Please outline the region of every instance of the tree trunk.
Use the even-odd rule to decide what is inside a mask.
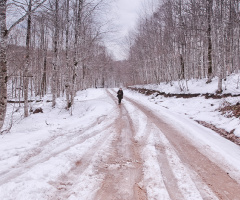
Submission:
[[[70,23],[69,16],[69,6],[70,0],[67,0],[66,5],[67,3],[66,18],[67,23],[66,32],[66,60],[67,74],[65,86],[66,96],[67,105],[67,109],[69,109],[71,105],[70,102],[70,84],[71,86],[70,79],[70,75],[71,73],[69,63],[69,27]]]
[[[32,4],[32,0],[29,0],[28,11],[29,13],[27,23],[27,28],[26,45],[26,58],[24,70],[23,74],[24,76],[24,95],[24,117],[28,117],[28,98],[29,88],[28,90],[29,82],[29,77],[28,70],[29,72],[30,54],[30,49],[31,31],[31,16]]]
[[[56,103],[57,87],[58,69],[58,51],[59,33],[59,23],[58,19],[59,5],[59,0],[55,0],[55,28],[53,41],[54,49],[53,66],[52,86],[52,107],[55,107]]]
[[[184,63],[183,56],[184,55],[180,54],[180,63],[181,67],[180,72],[180,80],[185,79],[185,68]]]
[[[47,69],[46,70],[47,64],[47,53],[46,51],[48,50],[44,50],[44,59],[43,68],[43,72],[41,86],[41,94],[43,97],[46,93],[46,86],[47,82],[45,81],[47,81],[46,77],[46,73]]]
[[[78,41],[81,25],[81,13],[83,5],[83,0],[77,0],[78,3],[77,16],[75,27],[74,48],[73,65],[72,82],[70,94],[71,98],[70,106],[72,106],[74,102],[74,98],[76,91],[75,92],[76,84],[76,75],[77,77],[76,71],[78,63],[77,57],[78,49],[78,45],[79,41]]]
[[[212,65],[212,48],[211,31],[211,17],[213,2],[213,0],[207,0],[207,15],[208,27],[207,31],[208,47],[208,78],[207,83],[210,83],[212,80],[212,75],[213,77],[212,72],[213,74]]]
[[[41,96],[44,96],[47,92],[47,49],[48,45],[47,32],[45,35],[45,28],[44,24],[45,20],[44,19],[42,23],[41,38],[42,36],[41,41],[41,51],[43,51],[43,72],[41,82]]]
[[[6,4],[7,0],[1,0],[0,3],[0,131],[3,125],[6,113],[7,103],[7,60],[6,56],[7,42],[7,37],[6,18]]]

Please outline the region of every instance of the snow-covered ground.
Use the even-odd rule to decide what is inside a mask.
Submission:
[[[179,94],[182,93],[198,93],[202,94],[209,93],[214,93],[217,91],[218,85],[218,78],[214,76],[211,83],[206,84],[207,80],[206,78],[204,79],[196,80],[198,79],[193,79],[186,81],[185,80],[181,81],[174,81],[170,83],[153,84],[145,85],[137,85],[136,87],[151,89],[157,90],[162,92]],[[223,81],[222,85],[223,93],[239,94],[240,92],[240,74],[231,74],[224,80]],[[182,87],[182,92],[181,90]]]
[[[222,106],[228,102],[233,105],[240,102],[240,97],[230,97],[219,99],[206,99],[203,97],[198,97],[186,99],[173,97],[171,98],[166,98],[162,96],[157,96],[157,98],[154,94],[148,97],[149,101],[159,105],[159,106],[164,107],[174,112],[184,115],[188,116],[188,118],[192,119],[206,122],[214,125],[218,128],[222,128],[229,132],[233,130],[233,132],[236,136],[240,137],[240,119],[235,117],[231,117],[223,116],[219,110]],[[207,93],[215,93],[217,88],[218,81],[215,77],[212,82],[206,85],[206,79],[200,80],[189,80],[187,84],[188,90],[181,91],[178,82],[172,82],[172,87],[169,82],[167,85],[163,83],[159,85],[141,85],[135,86],[140,88],[153,89],[161,92],[178,94],[185,93],[198,93],[202,94]],[[223,83],[223,93],[240,94],[240,74],[229,75]],[[186,82],[182,83],[186,86]]]
[[[118,196],[125,195],[130,198],[136,193],[146,193],[147,199],[192,199],[201,199],[205,196],[216,200],[218,191],[211,190],[211,184],[204,183],[194,174],[189,172],[189,166],[185,165],[176,149],[154,120],[155,117],[159,117],[175,128],[177,132],[192,143],[196,148],[212,162],[219,166],[227,174],[240,184],[240,147],[223,138],[214,132],[196,123],[195,119],[207,121],[229,130],[236,128],[235,135],[240,134],[239,125],[239,119],[227,119],[216,110],[220,105],[222,100],[205,99],[200,97],[189,99],[182,99],[147,96],[128,90],[124,90],[125,99],[121,108],[116,103],[116,90],[94,89],[89,89],[77,93],[72,115],[64,109],[65,103],[62,98],[58,98],[56,108],[51,109],[51,102],[45,101],[50,98],[46,96],[43,102],[33,104],[32,107],[43,107],[43,113],[33,114],[23,120],[21,116],[22,109],[13,113],[13,126],[9,133],[0,135],[0,199],[6,200],[15,199],[25,200],[40,199],[109,199],[114,197],[107,192],[108,198],[98,191],[104,190],[118,193],[115,199],[122,199]],[[8,110],[9,114],[5,126],[7,128],[13,108],[9,105]],[[151,112],[138,109],[134,102],[140,103],[142,109],[148,108]],[[131,186],[137,184],[137,192],[129,192]],[[164,179],[168,177],[173,180],[168,182]],[[154,113],[150,120],[148,113]],[[134,176],[135,169],[140,173]],[[238,101],[230,98],[229,101]]]
[[[101,132],[94,137],[84,140],[96,129],[104,129],[108,124],[112,122],[110,113],[114,107],[107,97],[104,90],[89,89],[86,91],[78,92],[76,98],[72,116],[64,109],[65,103],[62,98],[57,100],[56,108],[51,109],[51,102],[47,103],[47,96],[43,103],[34,104],[34,107],[43,107],[43,113],[33,114],[23,120],[18,112],[13,116],[14,124],[10,132],[0,136],[0,199],[20,199],[24,200],[41,199],[49,199],[47,191],[52,189],[51,181],[59,177],[68,172],[83,155],[91,149],[96,140],[101,136]],[[105,117],[109,118],[106,123],[102,126],[101,122]],[[91,172],[91,168],[86,174],[87,177]],[[10,114],[13,109],[9,106]]]

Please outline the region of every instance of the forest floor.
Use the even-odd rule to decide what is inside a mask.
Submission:
[[[64,108],[63,102],[58,100],[56,109],[51,109],[51,103],[38,104],[43,108],[43,113],[34,114],[14,125],[10,133],[1,136],[0,155],[0,199],[53,199],[110,200],[114,199],[118,200],[170,199],[174,200],[223,199],[240,200],[240,147],[211,130],[202,126],[190,118],[150,101],[148,97],[125,90],[122,104],[117,105],[116,90],[110,89],[90,89],[85,91],[79,92],[75,100],[75,106],[72,117]]]

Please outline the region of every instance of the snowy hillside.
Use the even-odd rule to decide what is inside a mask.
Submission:
[[[198,93],[202,94],[207,93],[215,93],[218,87],[218,78],[217,77],[213,78],[212,82],[206,85],[207,79],[195,80],[197,79],[192,79],[186,82],[187,81],[179,81],[181,82],[176,81],[166,84],[167,83],[162,83],[158,85],[138,85],[135,87],[144,88],[158,90],[162,92],[169,93],[177,93],[175,94],[182,93]],[[232,74],[228,76],[227,76],[226,80],[223,80],[223,93],[240,94],[240,74]],[[184,89],[183,90],[182,92],[180,88]]]
[[[235,105],[240,101],[240,97],[230,97],[219,99],[206,99],[203,97],[198,97],[186,99],[182,98],[176,98],[174,97],[170,98],[166,98],[162,96],[157,96],[157,98],[154,94],[148,97],[150,101],[161,106],[166,108],[174,112],[188,116],[191,119],[198,121],[204,121],[217,127],[225,130],[228,132],[233,132],[236,136],[240,137],[240,119],[233,116],[225,115],[218,110],[228,103],[231,105]],[[218,81],[215,77],[210,84],[206,84],[206,79],[200,80],[189,80],[187,83],[183,81],[183,85],[188,87],[188,92],[187,90],[181,91],[179,86],[179,82],[172,82],[172,86],[169,82],[168,84],[162,83],[159,85],[139,85],[133,87],[151,89],[167,93],[184,94],[189,93],[193,94],[198,93],[203,94],[210,93],[214,94],[217,88]],[[235,74],[227,77],[226,81],[223,82],[223,93],[240,94],[240,74]]]

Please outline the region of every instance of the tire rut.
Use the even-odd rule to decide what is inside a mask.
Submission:
[[[81,176],[89,166],[93,165],[94,166],[98,166],[101,162],[101,158],[99,155],[102,150],[105,146],[105,142],[109,140],[113,133],[112,128],[112,126],[109,126],[108,128],[103,131],[104,132],[100,139],[94,143],[91,149],[91,151],[89,151],[80,159],[76,161],[74,166],[72,167],[68,173],[62,175],[59,179],[55,181],[50,183],[52,185],[56,188],[56,192],[53,196],[52,194],[50,200],[62,200],[67,199],[74,193],[73,188],[77,187],[79,183],[79,178],[80,180]],[[98,171],[96,168],[95,172],[98,173]],[[102,132],[98,132],[99,135]]]
[[[170,125],[165,122],[157,116],[149,109],[140,104],[135,101],[125,97],[125,99],[135,106],[137,108],[143,112],[161,131],[173,147],[177,155],[187,168],[189,172],[192,179],[196,181],[200,178],[198,181],[203,182],[215,195],[218,199],[225,200],[239,200],[240,194],[240,184],[235,180],[231,178],[227,172],[223,171],[220,167],[198,151],[187,139],[183,137],[181,133]],[[206,196],[208,191],[201,184],[195,183],[196,187],[203,187],[198,189],[205,200],[210,198]],[[160,153],[163,150],[161,146],[156,146],[156,147]],[[160,158],[161,163],[163,158]]]
[[[146,200],[147,198],[145,189],[141,187],[140,183],[142,179],[143,174],[142,169],[142,162],[139,153],[140,152],[139,145],[135,142],[134,137],[135,132],[133,126],[132,121],[124,105],[119,105],[119,116],[116,120],[115,125],[116,134],[112,144],[113,149],[109,158],[107,162],[100,166],[101,173],[105,174],[105,178],[103,182],[94,199],[101,200],[127,200],[131,199],[138,200]],[[107,91],[108,94],[116,104],[116,102],[111,93]]]
[[[99,121],[99,119],[98,118],[95,122],[81,131],[83,133],[79,133],[77,130],[72,136],[66,138],[62,141],[61,142],[56,144],[52,147],[46,151],[47,145],[51,144],[50,139],[49,141],[45,141],[45,146],[41,146],[41,151],[37,148],[35,148],[36,152],[34,156],[34,154],[28,154],[29,156],[25,161],[21,163],[21,165],[15,167],[10,171],[6,172],[8,173],[1,174],[0,178],[1,176],[0,186],[10,180],[22,175],[23,174],[28,170],[33,167],[39,163],[41,163],[45,162],[53,157],[54,157],[69,149],[75,145],[77,145],[82,143],[86,141],[86,140],[95,136],[105,129],[106,129],[112,126],[113,122],[111,123],[106,126],[104,126],[97,130],[89,133],[85,133],[94,125],[98,125]],[[71,140],[77,140],[72,142],[71,141]],[[57,139],[58,137],[54,138]]]

